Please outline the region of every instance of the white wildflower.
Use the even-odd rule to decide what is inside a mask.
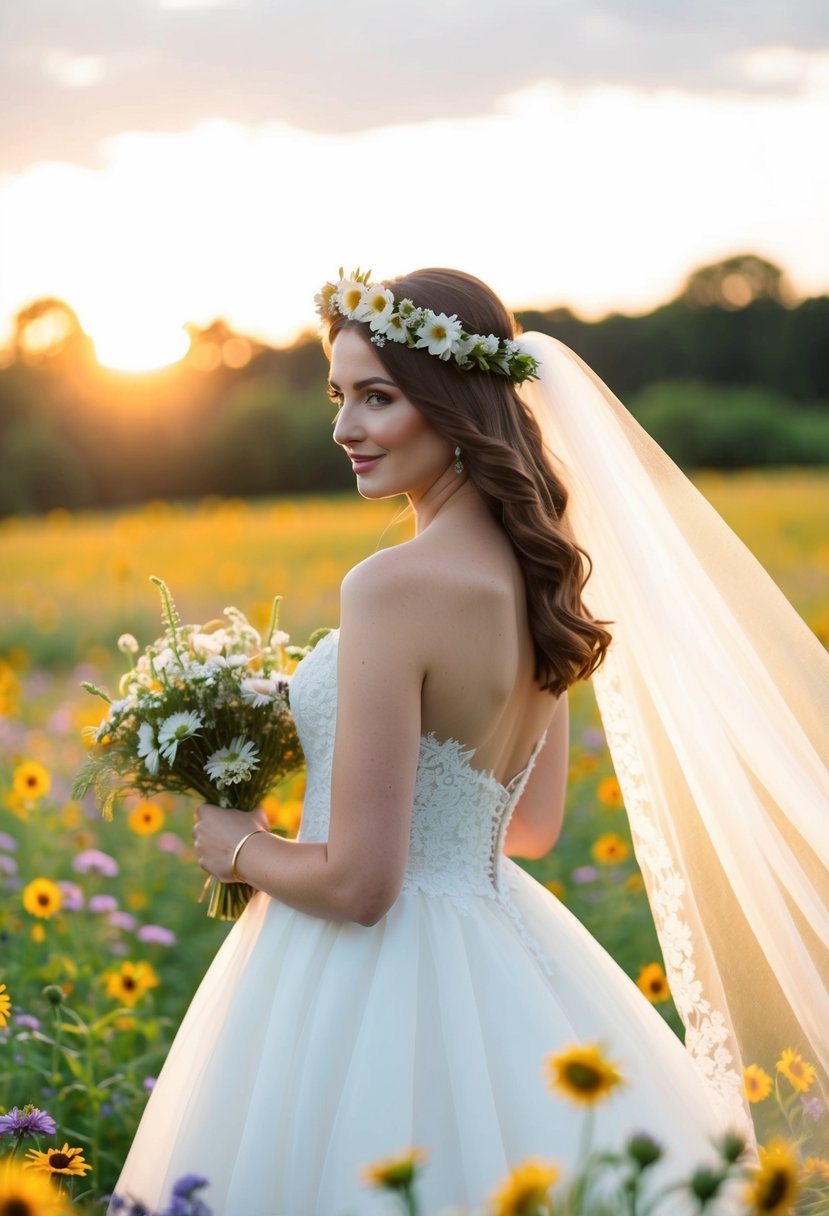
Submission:
[[[364,297],[355,312],[354,319],[364,322],[368,321],[373,332],[383,334],[394,307],[394,297],[391,291],[380,286],[371,285],[366,290]]]
[[[139,757],[144,759],[145,766],[150,774],[156,776],[159,766],[159,751],[156,746],[154,730],[151,724],[146,721],[139,724],[137,750]]]
[[[408,327],[404,319],[398,314],[394,314],[389,318],[382,335],[387,339],[400,343],[407,343]]]
[[[228,747],[220,748],[209,757],[203,766],[205,771],[219,789],[234,784],[238,784],[249,779],[253,771],[259,765],[257,745],[241,736],[233,739]]]
[[[335,298],[339,311],[349,319],[355,319],[357,311],[362,304],[366,295],[366,289],[363,284],[351,279],[341,279],[337,285]]]
[[[461,324],[456,315],[449,316],[444,313],[435,314],[428,310],[425,317],[417,332],[418,341],[416,343],[416,348],[426,348],[430,354],[438,356],[442,359],[447,360],[452,356],[452,344],[460,337],[462,330]]]
[[[482,339],[480,345],[484,355],[490,356],[497,353],[500,343],[499,338],[493,334],[489,334]]]
[[[203,724],[202,719],[193,711],[173,713],[160,724],[158,737],[159,749],[162,756],[172,764],[175,760],[178,745],[185,740],[198,734]]]
[[[241,686],[242,698],[244,703],[257,708],[270,704],[279,691],[279,684],[271,678],[257,677],[242,679]]]
[[[139,644],[137,640],[132,634],[124,633],[118,639],[117,645],[119,650],[126,654],[134,654],[138,652],[139,648]]]

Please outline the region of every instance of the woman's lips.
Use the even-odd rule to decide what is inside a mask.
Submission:
[[[364,457],[352,456],[351,461],[353,469],[356,473],[361,473],[365,472],[376,464],[383,456],[379,455],[374,457]]]

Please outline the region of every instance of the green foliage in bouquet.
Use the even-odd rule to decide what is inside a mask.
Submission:
[[[280,596],[274,599],[269,630],[265,640],[236,607],[225,608],[223,618],[202,624],[182,625],[166,583],[153,577],[162,597],[164,634],[149,645],[137,660],[138,642],[129,634],[121,635],[118,648],[129,658],[130,668],[121,679],[118,700],[92,684],[84,683],[86,690],[110,703],[109,715],[94,732],[89,758],[74,781],[73,798],[81,798],[92,790],[105,817],[110,818],[117,798],[134,791],[149,795],[164,791],[196,794],[207,802],[252,812],[275,784],[303,765],[303,757],[288,699],[289,666],[311,648],[290,647],[288,635],[277,629]],[[208,916],[235,920],[253,892],[246,884],[225,884],[211,878]],[[328,631],[316,630],[313,642]]]

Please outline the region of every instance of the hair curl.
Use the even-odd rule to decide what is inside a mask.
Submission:
[[[509,537],[518,559],[526,587],[528,622],[534,646],[536,679],[541,688],[557,696],[578,680],[585,680],[600,666],[613,637],[603,626],[616,622],[594,619],[580,595],[592,571],[592,559],[574,540],[566,513],[568,492],[553,468],[536,421],[506,376],[464,369],[390,341],[372,348],[392,379],[439,433],[461,449],[467,476]],[[517,333],[514,318],[492,291],[476,277],[454,270],[430,267],[383,283],[397,299],[410,298],[416,306],[458,315],[466,331],[511,338]],[[323,340],[327,355],[338,332],[352,326],[369,341],[366,325],[337,315],[327,322]]]

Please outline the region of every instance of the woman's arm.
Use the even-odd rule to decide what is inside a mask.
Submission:
[[[328,841],[319,843],[289,841],[263,832],[246,841],[237,860],[237,870],[249,884],[298,909],[320,917],[371,925],[382,917],[397,897],[405,871],[421,729],[421,690],[425,671],[419,653],[415,587],[406,567],[391,550],[379,553],[353,570],[343,583],[338,668],[338,700]],[[193,836],[200,865],[224,881],[232,880],[229,863],[237,843],[258,823],[245,813],[206,805],[199,810]]]
[[[547,732],[547,737],[514,811],[507,832],[504,847],[506,854],[534,859],[545,856],[557,841],[562,826],[565,803],[569,757],[569,710],[568,697],[566,692],[560,696]]]

